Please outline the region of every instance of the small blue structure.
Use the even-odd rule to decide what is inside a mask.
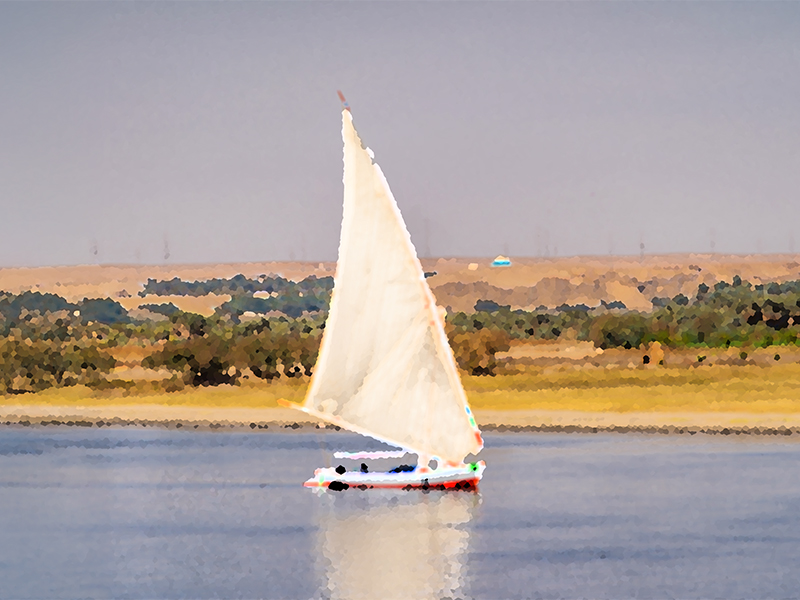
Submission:
[[[511,266],[511,262],[509,258],[501,255],[496,257],[491,264],[492,267],[498,267]]]

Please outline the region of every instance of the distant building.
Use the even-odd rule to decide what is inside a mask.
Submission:
[[[496,267],[511,266],[511,260],[507,257],[501,256],[497,256],[491,264],[491,266]]]

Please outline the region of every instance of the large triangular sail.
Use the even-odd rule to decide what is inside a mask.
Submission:
[[[344,167],[344,211],[334,291],[320,352],[303,410],[360,433],[380,439],[408,450],[455,462],[482,449],[482,439],[472,417],[444,330],[443,322],[398,208],[382,172],[358,137],[348,108],[343,113]]]

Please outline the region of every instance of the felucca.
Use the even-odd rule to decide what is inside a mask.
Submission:
[[[385,472],[373,472],[364,464],[354,471],[341,466],[319,469],[304,485],[339,490],[350,488],[404,488],[475,489],[486,465],[483,461],[464,464],[464,458],[483,449],[482,438],[468,403],[444,329],[444,310],[438,308],[400,212],[382,172],[356,131],[349,107],[340,94],[343,103],[344,179],[344,210],[334,289],[319,354],[304,405],[282,403],[352,432],[368,436],[401,449],[397,452],[336,453],[336,458],[355,460],[402,457],[407,453],[418,454],[416,467],[403,465]]]

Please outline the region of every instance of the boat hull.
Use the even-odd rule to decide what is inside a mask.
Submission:
[[[422,471],[418,470],[397,473],[385,472],[366,473],[355,471],[339,473],[333,468],[317,469],[314,476],[305,482],[303,486],[317,488],[326,488],[332,491],[343,491],[349,489],[405,489],[470,491],[476,490],[485,468],[485,462],[481,462],[455,467],[444,467],[439,469]]]

